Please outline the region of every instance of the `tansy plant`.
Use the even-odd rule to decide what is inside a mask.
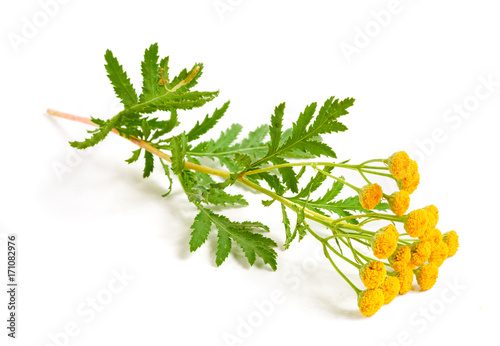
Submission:
[[[141,67],[143,78],[142,93],[138,96],[127,75],[111,51],[105,53],[107,75],[125,109],[109,119],[85,118],[49,109],[48,114],[97,126],[85,141],[69,143],[75,148],[83,149],[96,145],[112,131],[139,146],[126,161],[130,164],[144,158],[144,178],[150,177],[156,162],[169,180],[169,193],[172,186],[172,175],[176,176],[188,199],[198,211],[191,228],[190,250],[194,251],[204,244],[212,230],[217,231],[216,264],[221,265],[229,255],[233,246],[240,247],[251,266],[259,259],[276,271],[277,243],[264,235],[270,229],[259,221],[235,222],[219,212],[214,212],[213,206],[232,207],[249,205],[242,194],[232,195],[225,190],[230,185],[243,185],[265,196],[263,206],[279,203],[286,237],[283,249],[288,249],[293,241],[309,234],[321,243],[326,257],[333,267],[357,294],[359,310],[365,316],[372,315],[398,295],[403,295],[409,291],[415,278],[422,290],[430,289],[436,281],[439,267],[458,250],[458,236],[454,230],[443,234],[436,228],[439,219],[438,210],[434,205],[408,212],[410,197],[420,182],[417,164],[402,150],[384,159],[373,159],[357,164],[333,161],[337,156],[330,146],[323,142],[320,136],[348,130],[339,120],[353,104],[353,98],[341,100],[331,97],[319,108],[316,102],[306,106],[290,129],[283,129],[284,102],[275,108],[268,125],[260,125],[241,141],[237,140],[243,126],[234,123],[215,139],[200,140],[227,112],[229,101],[187,130],[179,131],[181,111],[201,107],[218,96],[218,91],[193,91],[202,73],[203,64],[196,64],[189,70],[185,69],[172,78],[168,67],[169,57],[159,60],[157,43],[146,49]],[[359,288],[337,266],[339,259],[357,268],[364,289]],[[355,171],[364,180],[364,186],[358,186],[348,181],[339,173],[343,170]],[[395,192],[385,193],[373,179],[388,179],[394,182]],[[311,220],[327,228],[325,236],[310,227]],[[353,191],[353,196],[340,200],[339,193],[346,187]],[[375,231],[369,229],[369,224],[380,220],[384,226]],[[318,196],[322,184],[328,184],[330,189]],[[202,166],[201,162],[217,162],[216,167]],[[290,213],[296,214],[295,224],[290,221]],[[363,245],[361,250],[353,245]],[[322,161],[313,160],[324,156]],[[212,176],[220,177],[217,182]]]

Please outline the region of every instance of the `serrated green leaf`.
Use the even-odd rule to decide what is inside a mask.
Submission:
[[[248,167],[252,162],[252,158],[248,155],[246,154],[236,153],[234,156],[235,161],[239,166],[244,167]]]
[[[269,144],[269,149],[266,155],[252,164],[252,167],[256,167],[275,158],[281,158],[285,157],[290,153],[294,154],[298,151],[311,155],[314,157],[323,155],[335,157],[335,154],[329,146],[317,140],[318,136],[324,133],[339,132],[347,129],[344,125],[336,120],[340,116],[348,113],[346,109],[352,105],[354,99],[346,99],[340,102],[332,97],[325,101],[312,125],[309,124],[313,118],[313,113],[316,108],[314,103],[306,107],[305,111],[300,115],[298,120],[294,125],[289,136],[290,131],[282,133],[282,123],[284,111],[284,103],[275,108],[275,112],[271,118],[271,124],[270,129],[271,141]],[[285,133],[288,137],[285,141],[281,141]]]
[[[216,109],[213,113],[211,117],[207,114],[203,121],[201,123],[197,122],[193,128],[188,132],[187,136],[188,143],[199,138],[199,137],[207,132],[217,124],[218,120],[222,118],[227,110],[229,106],[230,101],[227,101],[220,109]]]
[[[190,247],[190,251],[193,252],[198,249],[201,245],[205,243],[211,230],[212,223],[207,213],[203,211],[200,211],[195,218],[193,223],[190,228],[192,229],[190,243],[189,241]]]
[[[243,149],[254,148],[259,147],[260,150],[265,150],[266,148],[263,143],[264,140],[269,131],[269,126],[265,124],[258,127],[253,131],[250,132],[246,138],[242,140],[241,144],[236,147],[240,150]]]
[[[245,206],[249,204],[248,203],[241,194],[236,195],[232,195],[227,193],[222,189],[218,189],[212,188],[214,189],[209,190],[207,194],[207,202],[214,205],[220,205],[224,206],[229,205],[241,205]]]
[[[312,177],[308,183],[294,198],[303,198],[308,196],[312,193],[316,191],[323,183],[326,179],[327,177],[326,175],[319,172],[313,177]],[[333,167],[329,166],[324,166],[323,171],[330,173],[333,169]]]
[[[164,170],[164,172],[167,177],[169,181],[169,187],[167,192],[163,194],[162,193],[162,197],[166,197],[167,196],[171,193],[172,189],[173,182],[170,174],[170,170],[167,164],[163,163],[165,162],[160,158],[160,161]]]
[[[140,148],[132,152],[133,154],[129,159],[125,160],[128,164],[130,164],[137,161],[139,159],[140,155],[142,149]]]
[[[218,240],[216,254],[216,265],[219,266],[222,264],[229,255],[232,246],[230,236],[228,230],[224,226],[219,223],[215,223],[218,230],[217,235]]]
[[[176,110],[171,110],[170,113],[171,113],[170,118],[169,120],[162,123],[162,125],[159,130],[154,133],[151,139],[152,140],[154,140],[172,131],[179,123],[178,119],[177,112]]]
[[[122,103],[126,109],[138,104],[138,98],[136,92],[129,79],[126,73],[118,62],[118,61],[110,50],[107,50],[105,56],[106,63],[105,67],[108,74],[108,77],[112,84],[114,88],[115,93],[120,99]]]
[[[178,175],[183,171],[185,163],[185,158],[187,143],[187,139],[185,133],[183,133],[177,136],[171,138],[171,147],[172,155],[171,159],[173,172]]]
[[[260,234],[248,231],[248,223],[240,224],[242,223],[232,222],[224,216],[215,213],[198,205],[199,210],[204,212],[217,229],[218,243],[216,253],[216,263],[219,267],[229,255],[231,248],[231,241],[235,241],[243,251],[250,265],[254,265],[257,255],[266,263],[270,265],[273,270],[277,270],[276,253],[274,249],[277,245],[274,241]]]
[[[88,138],[83,141],[77,141],[69,142],[71,146],[77,149],[84,149],[95,145],[104,139],[113,129],[119,122],[121,114],[121,112],[109,120],[105,122],[105,125],[100,127],[94,131],[92,137]]]
[[[286,239],[285,241],[284,248],[287,249],[289,248],[290,244],[293,240],[292,235],[290,224],[290,221],[287,214],[285,205],[281,204],[282,212],[282,218],[285,230]]]
[[[275,107],[274,113],[271,117],[271,126],[269,127],[270,139],[268,154],[266,155],[271,155],[277,151],[280,145],[281,135],[282,135],[283,119],[284,115],[285,103],[281,103],[279,106]]]
[[[283,167],[278,169],[282,177],[282,179],[288,189],[295,193],[299,192],[298,191],[298,183],[294,169],[291,167]],[[275,157],[271,159],[271,162],[276,165],[284,164],[288,163],[287,161],[281,158]]]
[[[145,157],[144,155],[145,161],[145,165],[143,173],[143,178],[148,178],[154,169],[154,155],[147,151],[145,151]]]
[[[342,190],[344,186],[344,184],[340,181],[335,181],[330,189],[319,199],[317,201],[321,203],[325,203],[330,201],[337,197],[338,195]],[[344,176],[340,176],[341,179],[344,179]]]
[[[266,232],[270,232],[270,230],[268,226],[261,223],[262,222],[250,221],[243,221],[245,222],[240,222],[236,223],[236,224],[239,229],[246,230],[252,230],[259,229]]]
[[[204,92],[194,91],[192,92],[188,92],[184,94],[172,93],[163,94],[146,101],[130,107],[129,109],[135,112],[147,114],[160,110],[165,111],[170,111],[174,109],[180,109],[187,110],[203,106],[206,103],[214,99],[218,95],[218,91],[214,92]]]
[[[152,99],[159,94],[159,76],[160,78],[158,60],[159,59],[158,52],[158,47],[157,43],[150,45],[149,49],[146,49],[143,62],[141,63],[141,67],[143,79],[142,93],[139,98],[141,103]]]

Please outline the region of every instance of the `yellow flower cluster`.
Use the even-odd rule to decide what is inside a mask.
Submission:
[[[415,191],[419,184],[420,180],[420,175],[418,171],[418,165],[415,160],[410,159],[407,153],[403,151],[395,153],[385,160],[384,161],[387,165],[391,174],[392,174],[397,181],[398,186],[400,190],[403,190],[411,194]]]
[[[410,194],[414,192],[418,185],[420,180],[417,163],[409,158],[405,152],[397,152],[385,161],[400,190],[388,196],[384,195],[391,210],[397,216],[387,219],[403,223],[406,234],[402,234],[411,238],[400,238],[397,228],[393,224],[383,227],[373,234],[370,245],[376,258],[388,260],[388,264],[377,261],[371,261],[362,266],[360,270],[360,276],[366,290],[358,294],[358,303],[361,313],[366,316],[370,316],[377,312],[383,305],[391,302],[398,294],[403,295],[410,291],[415,278],[420,289],[424,291],[433,287],[438,277],[439,269],[446,259],[456,254],[459,245],[457,232],[453,231],[442,234],[440,230],[436,228],[439,220],[439,210],[435,205],[413,210],[406,214],[410,203]],[[379,201],[378,197],[381,193],[372,184],[364,187],[360,193],[360,200],[363,206],[374,208]]]

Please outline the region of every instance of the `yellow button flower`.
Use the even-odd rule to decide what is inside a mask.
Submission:
[[[456,232],[455,231],[451,231],[446,233],[443,235],[443,242],[447,243],[448,249],[448,257],[455,255],[458,249],[459,245],[458,236]]]
[[[360,277],[365,287],[369,289],[373,289],[379,287],[383,282],[386,276],[386,270],[385,266],[382,262],[378,261],[373,261],[367,263],[360,268]]]
[[[376,288],[374,289],[369,289],[361,292],[358,296],[358,304],[359,310],[363,315],[368,317],[374,314],[381,308],[384,303],[384,295],[381,289]]]
[[[391,224],[387,226],[378,230],[374,235],[371,243],[373,251],[374,256],[380,259],[386,259],[395,251],[398,241],[399,234],[394,226]]]
[[[398,294],[400,290],[400,283],[398,279],[398,278],[391,276],[387,276],[384,282],[380,287],[383,293],[384,297],[384,304],[387,304],[391,302]]]
[[[371,210],[377,206],[383,197],[383,193],[382,189],[378,184],[374,183],[375,184],[368,184],[359,190],[359,199],[361,204],[363,208],[367,210]]]
[[[393,176],[397,179],[401,179],[406,176],[408,167],[410,163],[410,159],[408,155],[405,151],[399,151],[390,156],[385,162],[387,163],[389,170]]]
[[[416,269],[415,274],[417,281],[418,285],[420,286],[422,290],[427,290],[433,287],[438,277],[438,268],[435,263],[430,263],[420,267]]]
[[[421,209],[416,209],[409,213],[405,220],[404,224],[404,228],[410,236],[415,238],[420,236],[424,233],[428,226],[428,214],[425,210]]]
[[[388,200],[389,206],[391,210],[395,215],[400,216],[405,214],[409,207],[410,203],[410,197],[408,192],[404,190],[400,190],[402,191],[395,192],[389,196]]]

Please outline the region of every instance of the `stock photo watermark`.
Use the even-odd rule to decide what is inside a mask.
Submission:
[[[18,53],[23,45],[26,45],[40,33],[49,23],[53,18],[57,16],[62,6],[67,4],[72,0],[41,0],[37,2],[37,8],[30,15],[21,17],[19,26],[16,31],[12,31],[7,34],[7,38],[11,45],[11,46],[15,53]]]
[[[91,296],[86,297],[86,299],[77,305],[75,309],[76,315],[80,318],[66,322],[61,330],[48,333],[49,343],[43,344],[46,346],[67,346],[71,344],[71,340],[82,333],[86,326],[90,325],[97,317],[101,313],[117,298],[115,297],[124,291],[135,278],[126,272],[126,268],[122,268],[121,271],[111,270],[111,276],[104,287]]]
[[[354,36],[348,41],[344,41],[340,43],[339,47],[348,64],[351,63],[354,55],[358,55],[371,44],[373,40],[377,37],[390,25],[394,18],[396,16],[402,13],[404,9],[404,2],[410,2],[413,0],[407,0],[403,1],[399,0],[390,0],[384,9],[378,10],[372,10],[370,13],[370,20],[363,25],[354,27]]]
[[[7,325],[8,337],[13,338],[17,338],[18,322],[18,292],[17,269],[18,256],[17,255],[17,244],[18,238],[17,234],[9,234],[7,237],[7,289],[8,300],[7,307],[8,314]]]
[[[442,314],[446,312],[448,306],[454,303],[467,288],[456,279],[452,282],[448,280],[443,281],[443,287],[438,297],[434,298],[427,303],[418,307],[417,311],[411,314],[407,320],[409,328],[401,331],[397,333],[394,339],[380,344],[380,346],[409,346],[416,345],[417,338],[427,330],[431,324],[437,322]]]
[[[275,312],[277,306],[283,304],[285,300],[285,297],[282,291],[275,289],[277,290],[272,291],[268,299],[264,299],[259,301],[253,301],[254,310],[252,311],[244,318],[240,317],[237,318],[238,325],[233,333],[226,332],[221,335],[225,345],[230,346],[244,344],[245,340],[249,339],[260,326]]]
[[[73,172],[80,166],[84,159],[92,154],[94,147],[90,147],[83,150],[79,149],[75,149],[68,144],[65,148],[66,154],[65,152],[64,160],[53,160],[50,164],[52,171],[56,177],[60,182],[63,180],[63,176],[69,173]],[[110,104],[109,109],[112,114],[116,114],[123,110],[123,106],[118,99],[114,99]]]
[[[471,93],[458,102],[447,108],[442,114],[442,120],[444,125],[433,129],[427,137],[413,141],[416,148],[410,151],[410,156],[414,158],[419,164],[423,163],[426,159],[434,154],[438,146],[446,142],[449,138],[450,133],[459,129],[467,119],[471,118],[479,109],[483,102],[491,98],[500,88],[500,80],[495,80],[493,74],[486,76],[478,76],[478,82]]]
[[[253,307],[252,311],[244,317],[238,317],[237,321],[237,325],[233,332],[226,332],[222,334],[222,338],[226,346],[241,345],[248,341],[263,324],[268,319],[276,312],[278,307],[286,302],[286,292],[276,289],[270,293],[269,298],[258,301],[254,300],[252,303]],[[312,255],[303,259],[300,265],[294,265],[283,272],[282,277],[283,282],[290,291],[296,291],[300,289],[301,283],[317,269],[321,263],[326,261],[321,247],[317,247]]]
[[[53,172],[58,180],[62,181],[65,174],[73,172],[83,161],[84,158],[88,156],[92,153],[93,147],[83,150],[76,149],[68,145],[66,148],[66,153],[64,162],[56,161],[52,161],[50,165]]]
[[[215,0],[212,4],[213,7],[218,16],[221,21],[225,20],[227,14],[234,12],[236,8],[240,6],[242,4],[243,0]]]

